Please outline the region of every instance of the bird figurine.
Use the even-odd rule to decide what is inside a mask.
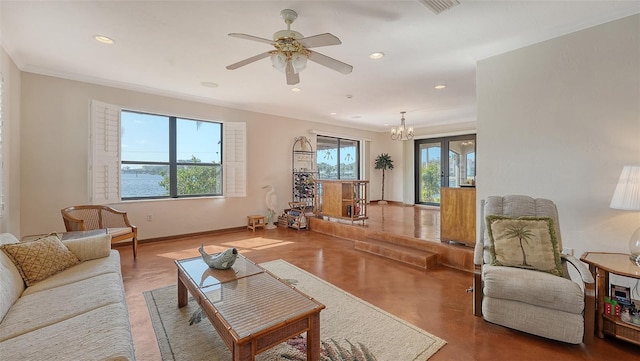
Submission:
[[[204,249],[203,245],[202,243],[198,250],[200,253],[205,263],[211,268],[219,269],[223,270],[231,268],[237,258],[238,252],[236,248],[229,248],[219,253],[211,255],[207,254]]]
[[[267,185],[261,188],[270,190],[267,193],[265,198],[267,209],[268,209],[267,218],[265,229],[273,229],[278,228],[273,224],[277,215],[278,204],[277,197],[274,187],[271,185]]]

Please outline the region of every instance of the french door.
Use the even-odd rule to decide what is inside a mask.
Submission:
[[[415,147],[415,200],[416,204],[440,205],[440,187],[454,187],[475,186],[476,140],[476,134],[458,136],[415,140]]]

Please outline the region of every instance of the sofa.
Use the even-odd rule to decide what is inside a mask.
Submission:
[[[108,234],[61,241],[59,235],[48,235],[28,241],[18,241],[11,233],[0,234],[0,354],[2,360],[135,360],[131,330],[122,279],[119,253],[111,248],[111,240]],[[35,261],[30,252],[39,254]]]

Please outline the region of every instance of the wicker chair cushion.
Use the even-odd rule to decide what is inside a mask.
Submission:
[[[132,229],[129,227],[125,228],[108,228],[108,232],[111,237],[117,237],[125,235],[132,234]]]

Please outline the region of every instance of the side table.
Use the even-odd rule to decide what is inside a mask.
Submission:
[[[595,280],[597,306],[596,309],[596,331],[598,337],[603,338],[605,334],[639,345],[640,345],[640,326],[621,321],[619,317],[612,316],[604,312],[605,297],[609,295],[609,275],[612,274],[636,279],[640,279],[640,267],[631,262],[628,254],[596,252],[585,252],[579,260],[587,263]]]

